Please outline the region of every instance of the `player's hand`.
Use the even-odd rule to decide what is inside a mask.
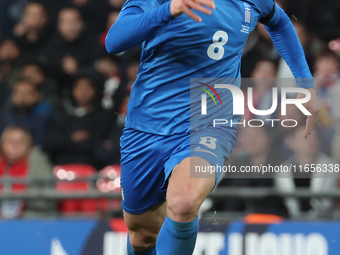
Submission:
[[[309,90],[311,94],[311,98],[307,103],[303,104],[304,106],[312,115],[307,116],[306,125],[304,135],[305,138],[307,138],[309,134],[310,135],[313,128],[315,127],[316,117],[318,113],[320,108],[319,104],[314,87],[307,90]],[[306,95],[302,93],[299,93],[297,97],[298,98],[305,98]]]
[[[207,8],[205,7],[208,7],[212,9],[215,9],[215,5],[213,0],[172,0],[171,5],[170,3],[171,14],[175,17],[179,16],[183,13],[187,14],[188,16],[198,22],[202,22],[202,18],[197,15],[192,11],[190,10],[191,8],[201,12],[205,14],[209,15],[213,12]]]

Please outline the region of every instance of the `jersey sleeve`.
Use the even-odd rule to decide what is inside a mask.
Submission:
[[[263,15],[259,22],[267,26],[268,27],[272,27],[276,25],[280,20],[282,17],[282,15],[286,15],[287,16],[283,10],[274,2],[272,2],[270,6],[272,7],[269,10],[267,5],[266,11]]]
[[[115,24],[110,29],[106,37],[105,43],[106,49],[109,53],[118,53],[126,50],[145,41],[160,27],[169,23],[174,18],[171,14],[170,9],[170,2],[168,1],[164,2],[163,4],[155,5],[149,3],[145,4],[145,2],[155,2],[159,3],[158,1],[128,0],[124,5]]]
[[[275,5],[275,1],[273,0],[253,0],[253,4],[255,4],[260,13],[260,18],[259,22],[263,23],[267,19],[269,19],[272,14],[273,9]]]
[[[164,3],[168,1],[166,0],[127,0],[124,4],[122,8],[122,11],[130,7],[138,7],[144,11],[142,12],[147,12],[154,9],[158,7]]]

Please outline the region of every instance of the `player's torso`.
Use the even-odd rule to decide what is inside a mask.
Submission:
[[[190,107],[190,78],[239,78],[240,72],[240,63],[243,47],[250,33],[256,26],[260,15],[253,4],[239,0],[215,0],[216,9],[209,15],[195,12],[203,18],[201,23],[196,22],[184,14],[176,18],[157,30],[153,36],[143,44],[142,60],[138,75],[132,91],[128,108],[127,126],[147,132],[165,135],[189,131]]]
[[[171,21],[168,25],[161,27],[153,37],[145,43],[143,54],[145,61],[144,65],[151,61],[153,65],[162,66],[166,62],[170,62],[173,67],[177,64],[178,68],[183,70],[180,74],[191,73],[200,70],[200,75],[221,74],[223,73],[216,73],[215,67],[211,67],[211,71],[207,70],[201,71],[206,67],[216,64],[228,69],[229,73],[224,75],[237,75],[237,69],[229,67],[229,65],[235,65],[235,61],[242,53],[243,47],[250,33],[255,27],[258,20],[259,14],[254,7],[250,3],[239,0],[215,0],[216,9],[212,11],[212,15],[207,15],[194,11],[202,17],[203,21],[199,23],[193,20],[184,14]]]

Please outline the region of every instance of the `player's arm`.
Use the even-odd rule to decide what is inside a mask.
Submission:
[[[313,77],[309,69],[304,52],[296,32],[291,21],[284,11],[279,6],[274,3],[273,11],[259,21],[263,23],[271,38],[276,48],[287,64],[290,68],[297,82],[298,86],[309,90],[311,94],[311,98],[308,103],[303,104],[312,115],[307,117],[305,133],[305,138],[309,135],[315,125],[316,116],[319,110],[319,105],[314,87]],[[304,94],[299,93],[297,98],[305,98]]]
[[[190,17],[199,22],[202,21],[200,17],[190,10],[191,8],[210,15],[212,11],[202,5],[215,9],[213,0],[173,0],[163,4],[156,8],[146,12],[142,11],[144,10],[137,5],[133,5],[123,9],[120,14],[115,24],[110,29],[107,35],[105,44],[106,48],[109,53],[119,53],[143,42],[149,38],[158,28],[167,24],[173,19],[185,12]]]

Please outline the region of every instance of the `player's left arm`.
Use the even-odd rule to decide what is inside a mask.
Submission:
[[[274,2],[272,11],[266,16],[259,20],[264,24],[276,48],[287,64],[290,68],[294,76],[299,87],[304,88],[309,90],[311,94],[311,98],[308,102],[304,104],[306,108],[312,115],[307,117],[306,123],[305,134],[306,139],[311,132],[314,126],[315,126],[316,116],[319,110],[319,105],[314,86],[313,77],[309,69],[302,46],[292,23],[284,11]],[[297,98],[304,98],[306,94],[299,93]]]

